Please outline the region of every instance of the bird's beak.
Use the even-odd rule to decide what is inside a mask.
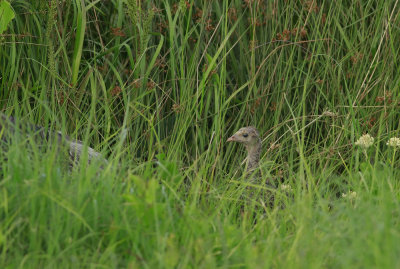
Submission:
[[[233,134],[233,136],[229,137],[227,141],[227,142],[231,142],[236,140],[236,138]]]

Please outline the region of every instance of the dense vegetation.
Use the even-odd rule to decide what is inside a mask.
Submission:
[[[388,139],[400,136],[400,27],[400,5],[397,0],[329,1],[191,0],[187,1],[93,0],[35,1],[1,0],[0,13],[14,14],[15,18],[0,17],[0,96],[2,112],[24,121],[62,131],[84,142],[107,156],[109,163],[102,171],[96,162],[87,167],[84,163],[71,169],[66,168],[52,147],[43,152],[30,140],[22,138],[2,151],[0,190],[0,262],[2,268],[268,268],[399,268],[400,239],[399,154],[396,146],[387,146]],[[249,183],[242,175],[245,152],[241,145],[224,143],[239,127],[256,125],[264,139],[261,167],[263,177],[274,180],[277,188],[268,190],[276,198],[273,206],[246,191]],[[357,140],[366,132],[375,138],[371,146],[356,145]],[[262,184],[252,187],[267,193],[266,187]]]

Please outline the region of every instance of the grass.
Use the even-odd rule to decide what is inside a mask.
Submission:
[[[21,137],[3,149],[0,188],[0,264],[5,268],[345,268],[397,268],[400,236],[399,191],[399,153],[386,145],[389,138],[399,136],[400,75],[398,68],[400,52],[398,47],[400,14],[398,1],[289,1],[285,3],[278,1],[143,1],[28,1],[10,0],[15,16],[0,37],[0,102],[3,113],[14,116],[20,120],[63,131],[102,152],[111,162],[99,173],[99,164],[79,165],[70,170],[51,145],[44,152],[30,140]],[[274,206],[269,207],[261,197],[265,186],[255,186],[262,194],[249,196],[241,165],[245,152],[240,145],[224,143],[239,127],[256,125],[263,137],[262,174],[276,183]],[[374,144],[365,151],[355,146],[357,139],[366,132],[375,138]]]

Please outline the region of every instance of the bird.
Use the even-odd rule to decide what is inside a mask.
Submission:
[[[69,163],[71,167],[79,163],[80,159],[82,156],[83,152],[87,151],[87,161],[89,165],[93,160],[101,161],[102,166],[108,163],[107,159],[103,157],[101,153],[97,152],[93,148],[85,146],[82,141],[76,140],[71,138],[67,135],[59,131],[48,130],[47,128],[18,120],[11,116],[8,116],[3,113],[0,113],[0,140],[3,148],[14,139],[17,134],[22,136],[28,139],[32,138],[34,142],[41,146],[48,144],[55,143],[60,154],[61,148],[65,148],[67,150],[69,157]]]
[[[238,142],[244,145],[247,151],[246,164],[246,173],[248,174],[253,172],[259,168],[259,164],[261,151],[262,147],[262,142],[258,131],[255,127],[251,126],[247,126],[239,129],[235,134],[228,138],[227,142]],[[259,170],[258,172],[255,174],[259,174]]]
[[[259,133],[256,127],[253,126],[241,127],[236,133],[227,139],[227,142],[237,142],[243,144],[247,150],[245,178],[251,183],[262,187],[261,189],[254,186],[248,186],[246,189],[248,190],[247,194],[247,198],[251,200],[255,200],[260,201],[263,209],[266,205],[271,208],[274,206],[275,197],[274,196],[273,189],[276,189],[275,185],[274,185],[269,178],[265,179],[262,177],[259,165],[261,152],[262,148],[262,141],[260,137]]]

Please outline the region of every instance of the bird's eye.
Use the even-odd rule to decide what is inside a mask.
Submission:
[[[244,132],[243,137],[248,137],[248,135],[249,134],[245,133]]]

